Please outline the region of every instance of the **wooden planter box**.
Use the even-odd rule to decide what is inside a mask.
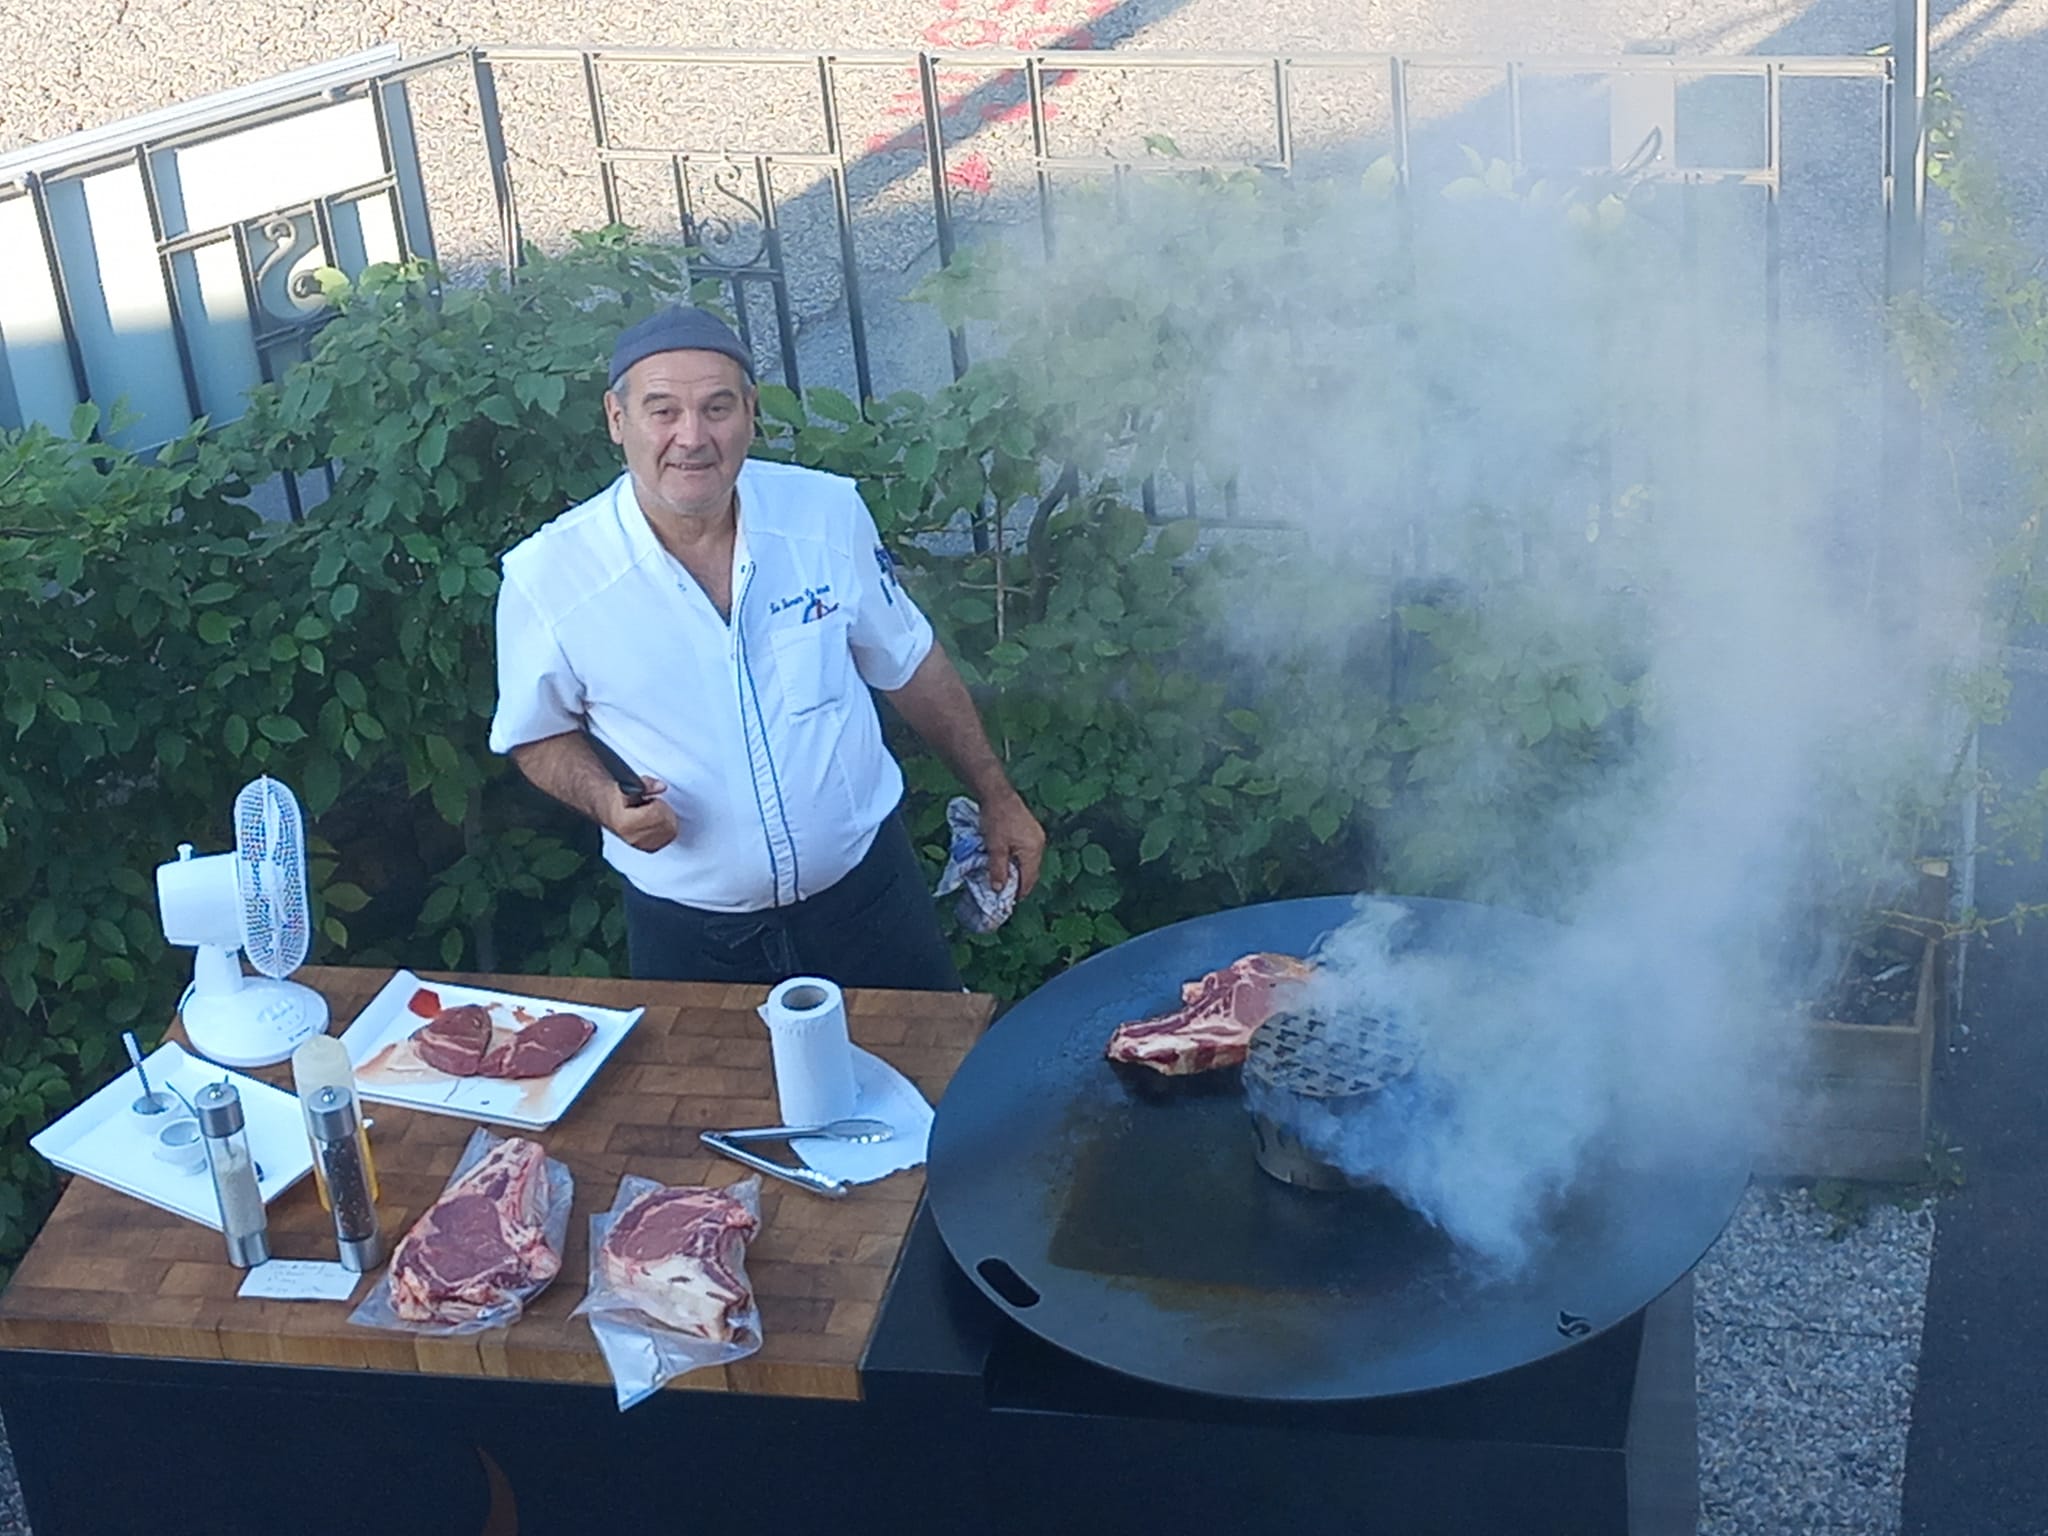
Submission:
[[[1924,1178],[1931,1074],[1936,1039],[1946,1012],[1946,973],[1942,940],[1930,937],[1924,943],[1911,1018],[1892,1025],[1866,1025],[1802,1019],[1792,1026],[1800,1036],[1789,1056],[1776,1122],[1758,1161],[1758,1173],[1781,1177],[1910,1182]]]

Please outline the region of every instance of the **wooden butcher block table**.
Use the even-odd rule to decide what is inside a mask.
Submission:
[[[0,1406],[15,1441],[37,1536],[122,1528],[134,1514],[111,1498],[107,1457],[79,1458],[76,1434],[121,1433],[108,1414],[138,1416],[158,1445],[199,1437],[180,1415],[216,1413],[253,1434],[275,1433],[297,1475],[326,1456],[345,1469],[346,1449],[423,1412],[434,1426],[461,1414],[532,1413],[542,1398],[474,1396],[547,1383],[579,1390],[545,1395],[558,1425],[600,1402],[621,1445],[665,1411],[700,1413],[717,1394],[750,1404],[859,1403],[861,1357],[923,1189],[922,1169],[897,1174],[834,1201],[764,1178],[761,1229],[746,1255],[766,1342],[752,1358],[678,1378],[678,1388],[621,1417],[611,1403],[610,1377],[585,1320],[569,1316],[586,1289],[589,1216],[608,1209],[626,1172],[672,1184],[733,1183],[748,1171],[700,1146],[698,1131],[777,1122],[768,1033],[756,1013],[766,987],[455,974],[434,977],[547,999],[646,1011],[568,1112],[549,1130],[530,1134],[573,1171],[576,1198],[561,1274],[513,1327],[442,1340],[356,1327],[345,1321],[371,1279],[346,1303],[249,1300],[234,1295],[246,1273],[229,1265],[218,1233],[76,1177],[0,1300]],[[994,1009],[987,996],[851,990],[846,996],[852,1039],[897,1066],[935,1103]],[[366,1102],[382,1189],[378,1212],[393,1243],[439,1195],[475,1122]],[[269,1205],[272,1251],[282,1258],[334,1258],[333,1232],[310,1175]],[[532,1467],[517,1448],[492,1454],[482,1430],[455,1438],[477,1445],[455,1503],[486,1496],[494,1513]],[[389,970],[313,967],[297,976],[327,997],[338,1034],[392,976]],[[311,1383],[325,1390],[342,1381],[382,1383],[391,1392],[295,1409]],[[385,1510],[382,1529],[477,1530],[465,1513],[393,1520]],[[157,1524],[163,1532],[286,1528],[223,1515],[218,1521]],[[236,1385],[281,1396],[243,1421]],[[288,1065],[255,1074],[289,1088]],[[232,1473],[253,1496],[265,1473]],[[345,1529],[310,1519],[297,1529]],[[150,1387],[163,1390],[152,1418]]]

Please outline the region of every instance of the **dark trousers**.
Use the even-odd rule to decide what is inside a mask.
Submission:
[[[825,977],[844,987],[959,991],[963,985],[938,921],[937,910],[899,812],[881,826],[868,852],[854,870],[828,889],[790,906],[747,913],[713,913],[649,895],[625,881],[628,950],[632,975],[639,979],[774,984],[797,974]]]

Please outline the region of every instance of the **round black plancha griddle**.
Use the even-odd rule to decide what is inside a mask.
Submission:
[[[995,1306],[1052,1345],[1094,1364],[1164,1386],[1237,1398],[1306,1402],[1362,1399],[1449,1387],[1531,1363],[1627,1320],[1683,1276],[1724,1229],[1748,1180],[1748,1166],[1728,1152],[1646,1164],[1611,1146],[1594,1155],[1551,1211],[1531,1262],[1510,1278],[1486,1271],[1437,1229],[1382,1190],[1323,1192],[1290,1187],[1258,1169],[1242,1094],[1228,1089],[1158,1098],[1135,1094],[1102,1055],[1117,1024],[1177,1007],[1181,983],[1258,950],[1303,956],[1355,911],[1350,897],[1281,902],[1211,914],[1132,939],[1062,974],[1010,1010],[974,1048],[945,1092],[930,1139],[927,1194],[950,1254]],[[1559,930],[1528,915],[1462,903],[1410,898],[1398,943],[1460,953],[1481,966],[1544,942]]]

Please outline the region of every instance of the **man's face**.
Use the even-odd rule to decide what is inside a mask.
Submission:
[[[754,392],[738,362],[720,353],[694,350],[657,353],[635,364],[604,399],[611,439],[622,447],[643,509],[682,518],[716,517],[726,512],[754,430]]]

